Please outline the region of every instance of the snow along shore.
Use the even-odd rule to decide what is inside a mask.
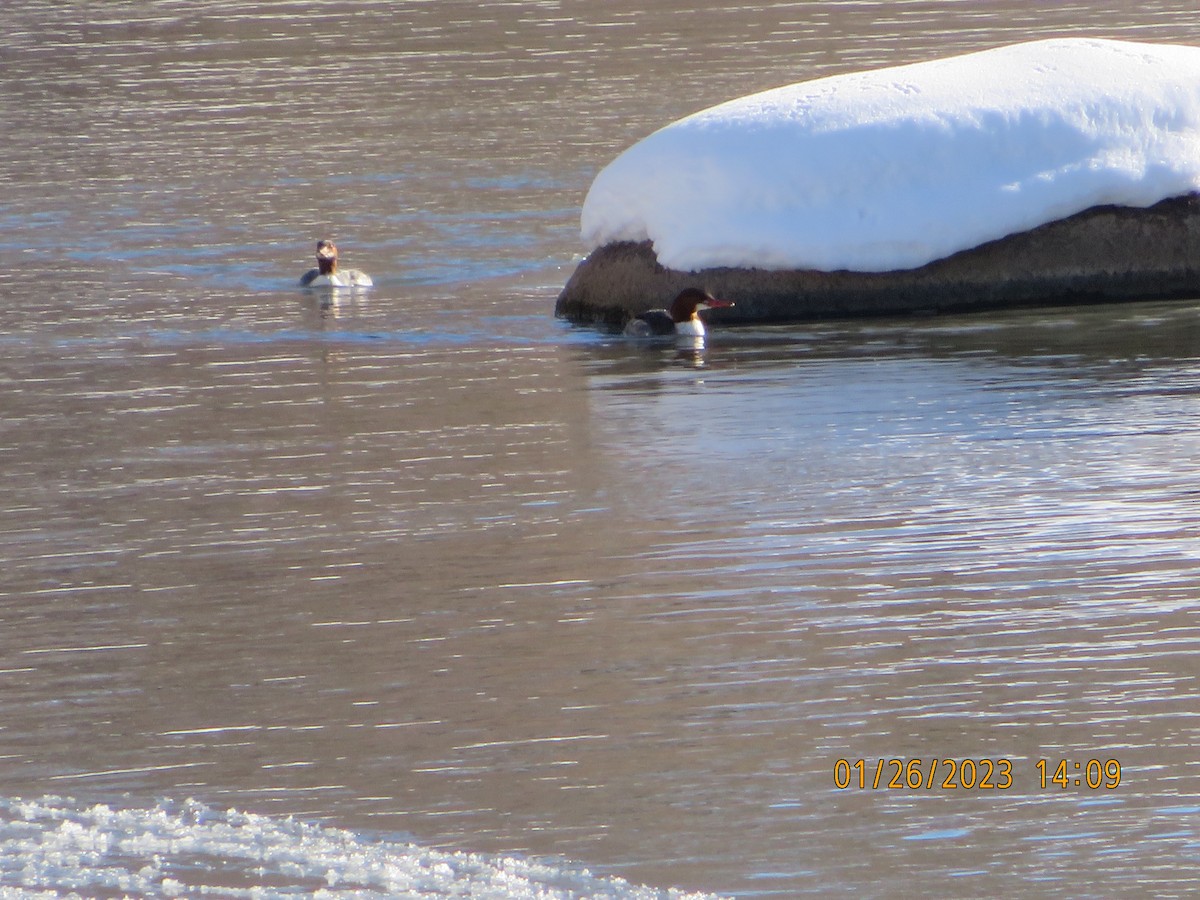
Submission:
[[[916,268],[964,250],[1102,205],[1143,207],[1200,189],[1200,48],[1094,39],[1053,39],[1020,44],[934,61],[815,80],[748,96],[704,110],[661,129],[624,152],[596,176],[582,208],[582,236],[590,249],[618,242],[652,242],[659,264],[680,273],[716,268],[882,272]]]

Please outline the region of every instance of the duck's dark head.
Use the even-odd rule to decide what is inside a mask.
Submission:
[[[677,323],[689,321],[696,316],[698,310],[713,308],[722,308],[735,306],[733,302],[716,298],[705,291],[695,288],[687,288],[679,293],[671,303],[669,310],[672,320]]]
[[[321,275],[330,275],[337,272],[338,252],[336,247],[332,241],[324,239],[317,242],[316,249],[316,257],[318,269]]]

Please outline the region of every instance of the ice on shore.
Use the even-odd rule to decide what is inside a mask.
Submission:
[[[1036,41],[938,60],[799,83],[727,102],[668,125],[627,150],[596,176],[582,209],[582,236],[589,249],[615,241],[652,241],[661,264],[682,271],[720,266],[875,271],[914,268],[956,252],[1103,204],[1144,207],[1200,188],[1200,48],[1081,38]]]
[[[640,886],[615,877],[601,877],[563,862],[434,850],[381,835],[363,835],[323,825],[235,811],[218,811],[191,800],[145,808],[122,808],[52,797],[30,800],[0,797],[0,897],[40,898],[142,896],[167,897],[311,897],[373,900],[399,897],[434,900],[571,900],[582,896],[618,900],[707,900],[709,895]]]

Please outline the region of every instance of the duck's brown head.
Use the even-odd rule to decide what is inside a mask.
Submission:
[[[332,241],[324,239],[317,242],[316,249],[316,257],[318,270],[321,275],[330,275],[337,272],[338,252],[336,247]]]
[[[698,310],[713,308],[722,308],[735,306],[732,301],[715,298],[705,291],[693,287],[681,291],[672,302],[669,309],[672,320],[677,323],[685,322],[695,318]]]

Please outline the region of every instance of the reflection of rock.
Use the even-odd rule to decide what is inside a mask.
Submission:
[[[558,298],[555,314],[576,322],[620,324],[646,309],[665,306],[680,289],[693,284],[719,297],[735,301],[736,307],[709,312],[708,319],[716,322],[795,321],[933,311],[964,311],[1026,306],[1200,296],[1200,194],[1167,199],[1147,209],[1102,206],[956,254],[915,269],[879,273],[717,268],[685,273],[660,266],[650,243],[611,243],[592,252],[576,269]]]

